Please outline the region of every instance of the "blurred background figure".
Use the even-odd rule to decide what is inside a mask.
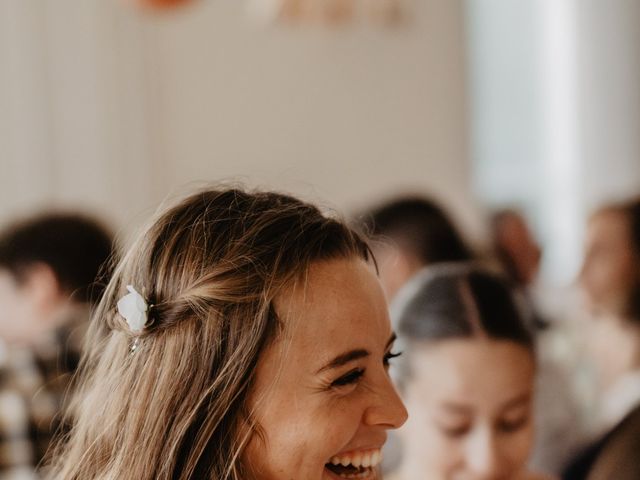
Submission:
[[[529,311],[532,323],[535,328],[544,328],[547,324],[534,303],[531,290],[538,279],[542,256],[542,251],[535,238],[524,216],[515,209],[504,209],[496,212],[492,217],[490,222],[492,243],[495,254],[502,270],[515,289],[520,292]]]
[[[560,316],[566,315],[565,311],[554,311],[553,306],[562,303],[562,293],[546,289],[539,277],[543,251],[523,213],[513,208],[498,209],[492,216],[489,225],[493,253],[519,304],[527,324],[536,337],[536,357],[538,369],[536,382],[535,411],[536,434],[530,465],[541,471],[559,474],[566,463],[585,442],[589,435],[583,413],[587,407],[580,398],[579,389],[572,377],[577,364],[575,343],[562,318],[555,318],[554,314]]]
[[[429,197],[409,196],[396,199],[378,206],[362,216],[365,228],[374,239],[373,249],[379,267],[380,278],[389,301],[393,299],[398,291],[412,276],[425,267],[445,262],[456,262],[473,260],[474,255],[453,222],[441,206]]]
[[[587,353],[595,369],[598,398],[595,429],[600,437],[571,463],[565,474],[566,479],[586,479],[609,472],[610,476],[596,477],[623,479],[639,478],[640,462],[636,446],[640,437],[640,214],[640,200],[636,200],[608,205],[595,212],[588,223],[585,257],[579,280],[591,316],[583,321],[589,323],[584,329],[587,333]]]
[[[535,340],[507,284],[495,276],[467,265],[434,266],[418,274],[408,285],[413,294],[401,304],[396,303],[393,313],[406,344],[400,388],[411,418],[400,431],[403,448],[403,458],[396,474],[389,477],[395,480],[471,478],[476,479],[525,479],[544,478],[526,471],[534,436]]]
[[[512,283],[521,287],[527,287],[534,283],[539,272],[542,252],[524,216],[515,209],[504,209],[495,212],[491,220],[493,244],[497,255],[505,271]]]
[[[113,240],[109,231],[93,219],[75,214],[46,214],[17,222],[0,232],[0,479],[36,478],[34,470],[45,454],[52,436],[58,428],[63,428],[61,410],[71,377],[78,364],[83,336],[92,305],[102,293],[102,286],[108,278],[108,262],[114,254]]]
[[[534,412],[535,434],[531,457],[531,467],[543,472],[559,473],[568,460],[585,441],[587,428],[583,424],[583,407],[571,378],[575,361],[566,351],[572,349],[569,333],[557,322],[551,323],[539,312],[544,310],[537,305],[540,295],[544,301],[550,294],[539,288],[538,274],[542,252],[523,216],[513,209],[497,211],[490,225],[498,264],[520,309],[520,313],[536,344],[535,353],[538,373],[535,380]],[[488,260],[475,255],[443,208],[427,197],[403,197],[383,204],[364,216],[365,226],[374,236],[374,252],[379,265],[381,282],[393,304],[405,302],[416,293],[412,286],[402,289],[418,272],[439,271],[439,266],[471,261],[489,264]],[[393,433],[385,452],[385,469],[394,469],[402,454],[402,448]],[[406,338],[400,337],[399,344],[404,342]]]

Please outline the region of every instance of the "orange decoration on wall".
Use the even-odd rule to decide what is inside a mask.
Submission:
[[[192,0],[133,0],[137,5],[148,8],[168,9],[169,8],[178,7],[186,4],[191,3]]]
[[[404,0],[248,0],[251,10],[266,20],[282,21],[288,23],[321,23],[335,25],[354,23],[361,20],[368,20],[381,24],[393,25],[401,23],[405,18]]]

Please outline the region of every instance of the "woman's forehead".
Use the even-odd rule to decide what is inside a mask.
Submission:
[[[530,352],[524,347],[510,341],[467,339],[441,341],[412,348],[410,356],[413,388],[421,395],[435,396],[455,395],[461,398],[472,398],[476,395],[487,396],[491,398],[508,397],[513,393],[525,391],[532,387],[535,370],[535,362]]]
[[[390,333],[387,305],[378,280],[371,266],[359,259],[333,259],[312,264],[304,278],[277,298],[275,304],[276,311],[284,326],[285,336],[292,340],[298,339],[309,348],[320,347],[326,348],[327,343],[336,348],[352,344],[356,338],[361,343],[378,343],[379,337],[386,342]]]

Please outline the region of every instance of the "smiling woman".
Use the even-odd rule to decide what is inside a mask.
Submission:
[[[254,399],[256,420],[267,433],[267,442],[256,436],[249,445],[247,454],[258,478],[280,479],[285,478],[375,478],[375,471],[386,436],[385,430],[399,426],[404,420],[405,412],[389,382],[387,367],[391,358],[394,337],[390,330],[385,301],[378,281],[370,266],[360,260],[339,259],[312,265],[306,281],[276,300],[276,311],[280,312],[289,328],[287,337],[266,351],[257,372],[256,395]],[[324,476],[317,475],[324,469]]]
[[[93,320],[89,351],[83,363],[82,390],[72,410],[76,421],[68,439],[62,439],[52,466],[53,478],[82,480],[119,478],[185,480],[192,478],[218,480],[331,480],[344,478],[375,479],[387,430],[401,426],[407,414],[388,377],[389,360],[396,355],[386,305],[365,240],[340,222],[322,215],[317,208],[285,195],[234,190],[207,190],[192,196],[165,212],[143,233],[117,268]],[[136,302],[118,302],[132,294]]]

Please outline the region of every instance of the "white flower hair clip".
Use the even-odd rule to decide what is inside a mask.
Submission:
[[[131,285],[126,286],[128,293],[117,302],[117,309],[119,313],[126,321],[133,333],[139,333],[143,330],[148,318],[148,313],[149,307],[143,296]]]

